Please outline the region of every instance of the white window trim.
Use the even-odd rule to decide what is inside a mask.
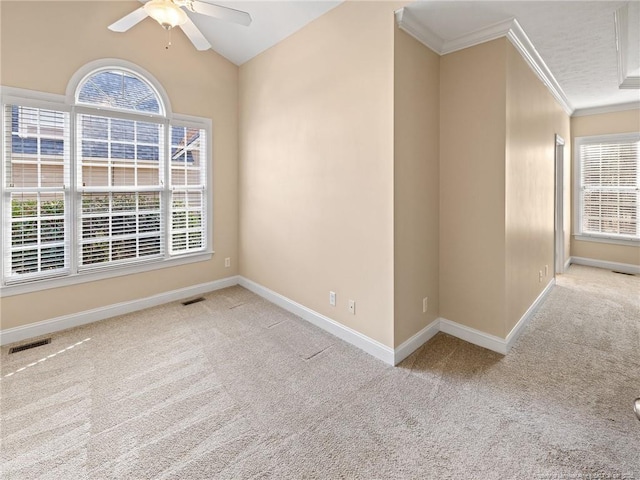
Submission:
[[[206,158],[210,160],[207,169],[205,186],[207,207],[206,217],[207,241],[204,250],[198,252],[175,255],[166,254],[163,258],[137,262],[129,265],[105,267],[82,271],[74,271],[64,276],[54,276],[30,281],[0,284],[0,298],[97,281],[120,276],[135,274],[211,260],[214,253],[213,246],[213,208],[212,170],[213,146],[212,119],[181,114],[174,114],[171,109],[168,97],[162,87],[152,75],[136,65],[119,59],[102,59],[85,65],[71,78],[67,90],[67,96],[12,87],[0,86],[0,105],[17,103],[28,106],[69,112],[74,123],[73,119],[76,113],[87,108],[81,105],[75,106],[75,89],[88,74],[106,66],[126,69],[145,78],[152,84],[165,104],[166,117],[162,123],[167,125],[180,124],[202,128],[207,132]],[[0,118],[0,127],[3,133],[0,139],[0,149],[3,158],[5,154],[5,114]],[[0,185],[4,186],[5,169],[0,167]],[[0,221],[4,225],[6,208],[0,210]],[[0,254],[0,272],[4,272],[4,257]],[[75,169],[75,152],[72,152],[71,163]],[[73,229],[77,229],[76,218],[72,215]],[[75,134],[73,127],[71,135]],[[72,265],[76,261],[72,258]]]
[[[581,231],[582,219],[582,211],[580,203],[581,184],[580,180],[581,176],[580,145],[605,142],[613,143],[622,142],[631,142],[640,140],[640,133],[636,132],[591,136],[575,137],[574,142],[573,154],[574,160],[573,196],[574,222],[574,240],[620,245],[635,246],[640,246],[640,239],[609,235],[605,234],[585,233]]]
[[[103,58],[87,63],[74,73],[68,83],[66,93],[64,96],[66,104],[71,105],[76,104],[76,93],[79,86],[87,77],[101,70],[107,70],[113,68],[127,70],[142,77],[149,82],[164,104],[164,114],[159,116],[172,119],[172,110],[170,100],[162,85],[151,73],[139,66],[131,62],[125,60],[113,58]],[[152,117],[158,117],[158,114],[146,114]],[[114,109],[117,112],[122,110]],[[143,111],[140,115],[144,115]]]

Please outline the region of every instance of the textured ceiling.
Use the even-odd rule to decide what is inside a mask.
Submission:
[[[407,8],[419,22],[445,41],[453,39],[510,18],[516,18],[564,91],[572,106],[577,109],[640,101],[640,90],[622,90],[618,88],[617,60],[614,15],[615,10],[627,2],[611,1],[598,2],[572,1],[547,2],[543,1],[509,2],[420,1],[410,4]],[[630,38],[637,42],[639,25],[630,23]]]

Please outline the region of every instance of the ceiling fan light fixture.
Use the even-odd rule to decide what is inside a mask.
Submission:
[[[159,23],[164,28],[168,30],[179,25],[183,25],[188,19],[187,15],[180,7],[176,5],[170,0],[151,0],[144,4],[144,8],[148,15]]]

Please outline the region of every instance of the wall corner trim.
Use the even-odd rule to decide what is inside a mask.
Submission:
[[[4,345],[43,335],[48,334],[126,314],[152,307],[225,288],[238,284],[238,276],[233,276],[222,279],[175,290],[135,300],[119,303],[38,322],[31,324],[12,328],[0,331],[0,345]]]
[[[637,265],[622,263],[593,259],[589,258],[572,256],[570,259],[570,263],[580,265],[599,268],[636,275],[640,275],[640,265]]]

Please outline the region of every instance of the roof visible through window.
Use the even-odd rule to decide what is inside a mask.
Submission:
[[[96,72],[85,79],[80,85],[77,96],[78,103],[122,110],[158,114],[164,114],[158,95],[152,87],[144,80],[132,73],[124,70],[115,70],[111,69]]]

